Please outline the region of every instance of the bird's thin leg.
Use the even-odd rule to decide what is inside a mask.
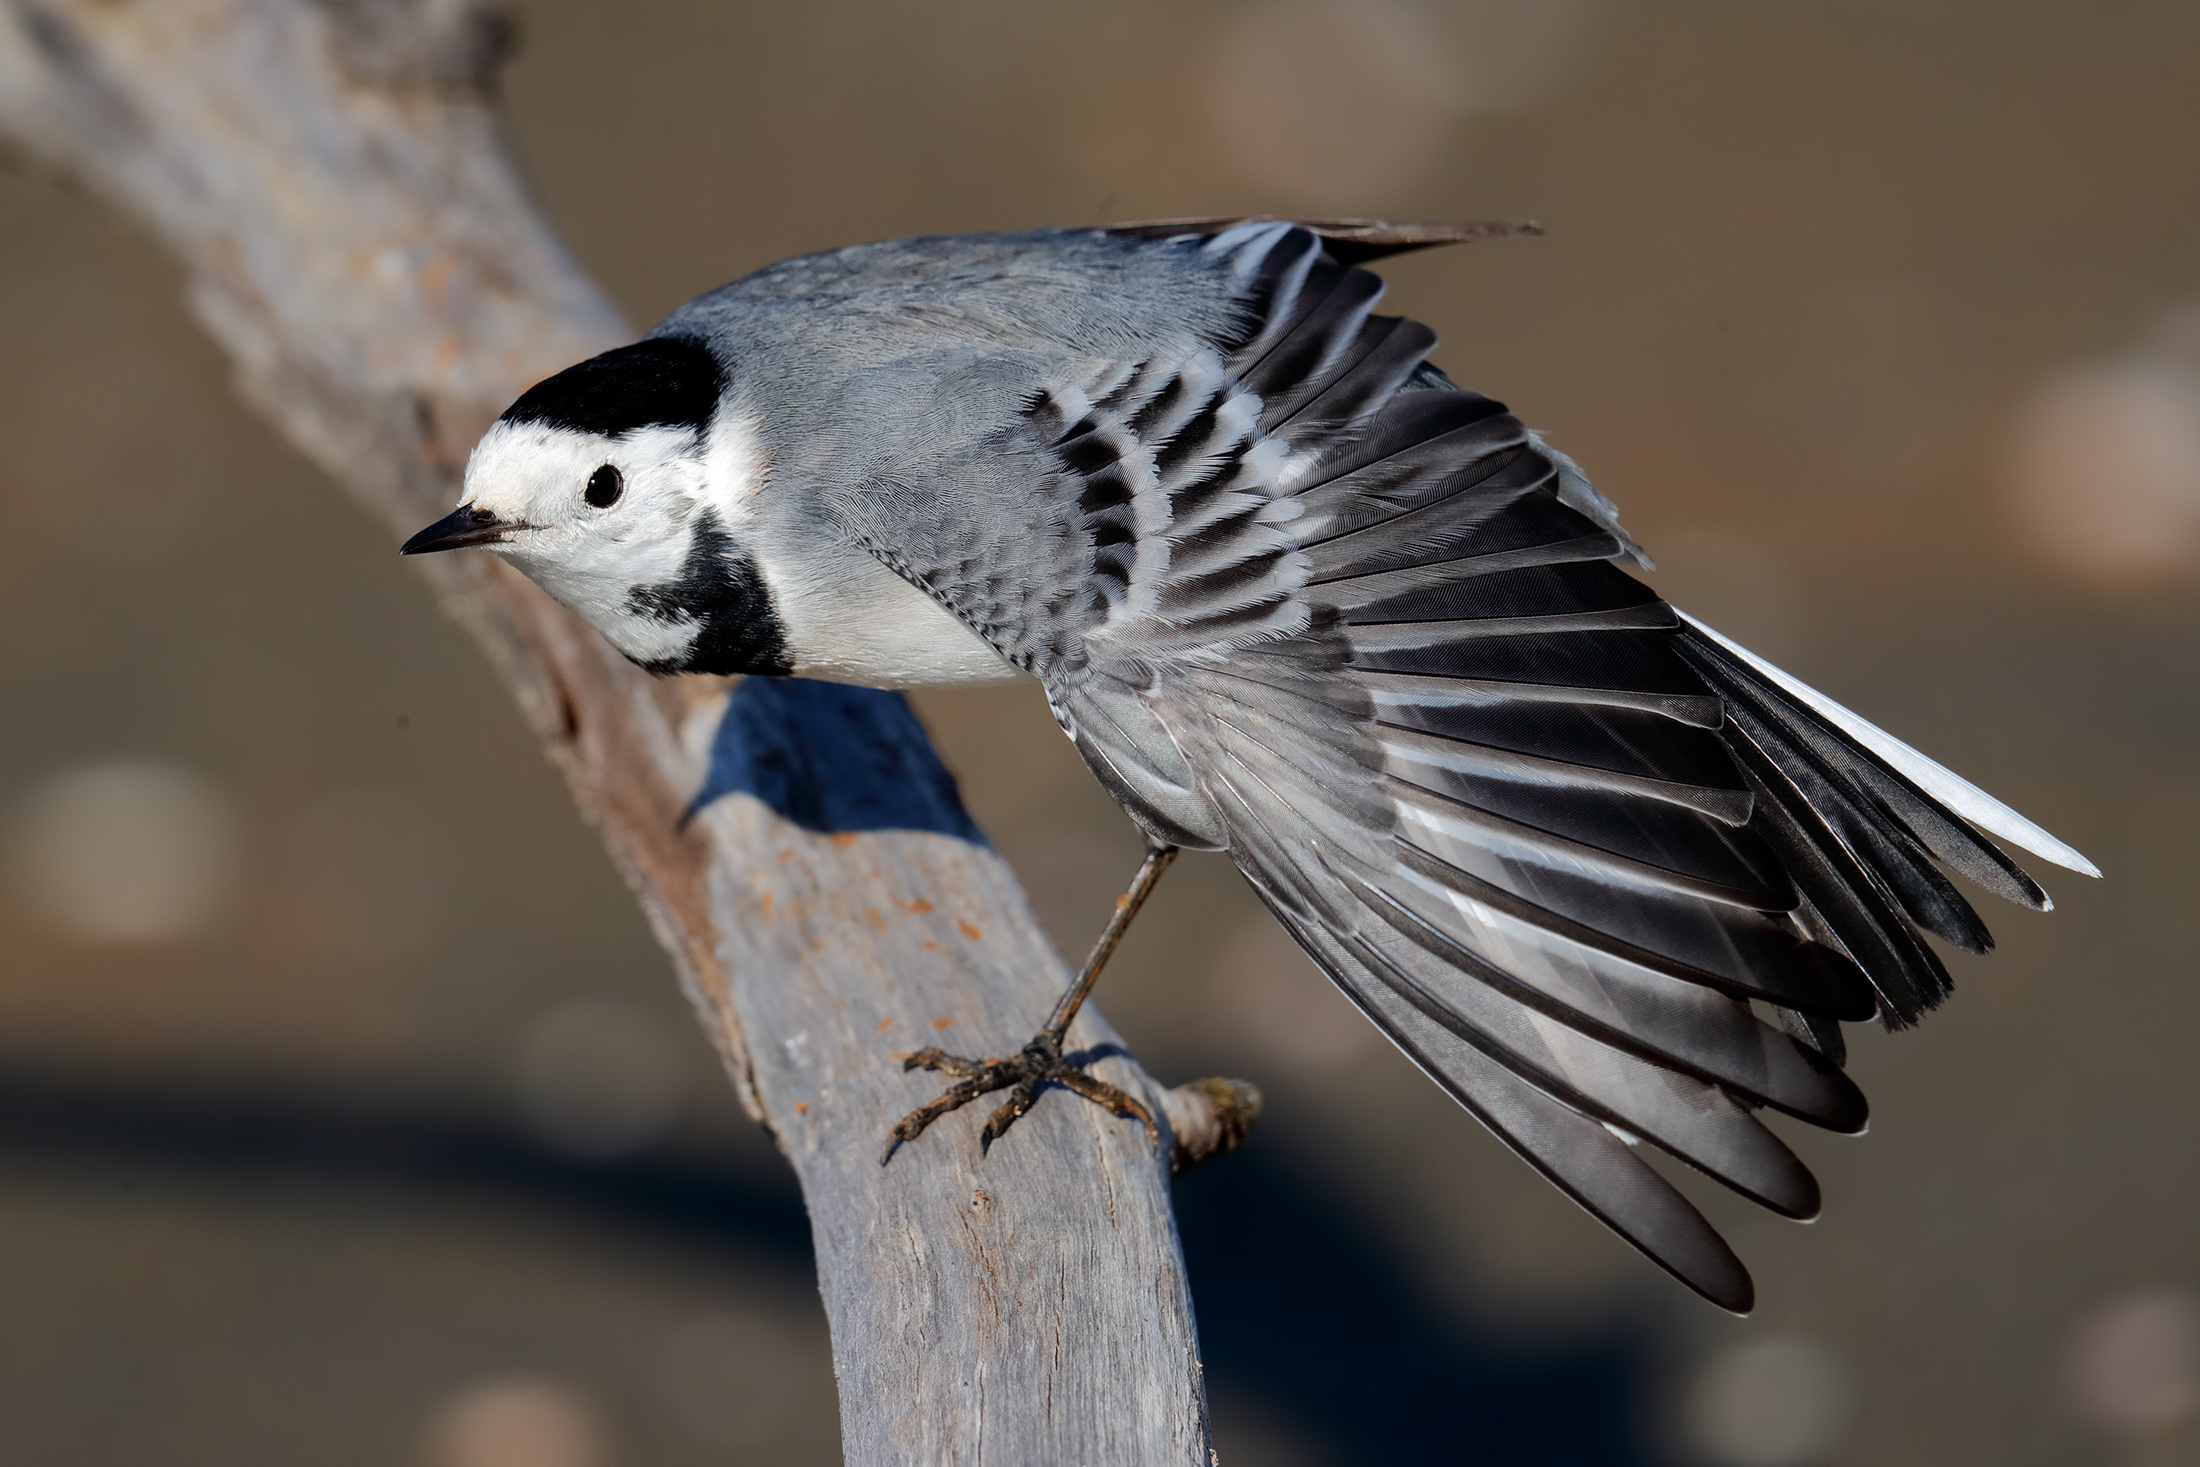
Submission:
[[[988,1147],[1035,1104],[1042,1083],[1054,1083],[1122,1116],[1142,1121],[1150,1139],[1158,1143],[1158,1129],[1145,1105],[1119,1088],[1094,1079],[1064,1059],[1062,1049],[1068,1029],[1129,927],[1178,853],[1178,847],[1150,843],[1140,869],[1084,964],[1038,1033],[1012,1058],[988,1061],[972,1060],[929,1047],[904,1057],[904,1070],[927,1069],[964,1077],[935,1100],[911,1113],[893,1127],[880,1157],[883,1166],[903,1143],[914,1140],[935,1120],[992,1091],[1011,1088],[1011,1097],[985,1122],[980,1145]]]
[[[1096,983],[1098,977],[1163,874],[1178,854],[1179,847],[1149,843],[1147,853],[1128,891],[1116,902],[1116,909],[1081,970],[1062,997],[1040,1034],[1060,1046],[1072,1021]]]

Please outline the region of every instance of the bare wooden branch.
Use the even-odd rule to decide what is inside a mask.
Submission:
[[[936,1087],[935,1076],[902,1074],[894,1052],[944,1037],[962,1049],[1006,1054],[1025,1040],[1067,978],[1004,863],[969,830],[914,720],[896,697],[803,684],[654,681],[491,556],[435,556],[422,565],[444,603],[480,639],[650,916],[747,1109],[776,1134],[798,1171],[813,1220],[850,1463],[1209,1462],[1200,1362],[1167,1189],[1168,1171],[1240,1141],[1259,1100],[1251,1088],[1213,1080],[1164,1094],[1088,1007],[1071,1046],[1110,1052],[1099,1073],[1145,1097],[1174,1130],[1167,1159],[1153,1155],[1141,1128],[1081,1104],[1045,1103],[984,1160],[974,1140],[983,1109],[950,1118],[885,1169],[876,1160],[886,1126]],[[508,35],[501,16],[469,0],[0,0],[0,128],[35,156],[88,182],[152,228],[186,267],[191,307],[233,358],[242,392],[400,538],[452,503],[466,451],[497,410],[528,383],[630,335],[540,218],[503,151],[487,91]],[[818,762],[833,738],[861,737],[868,759]]]

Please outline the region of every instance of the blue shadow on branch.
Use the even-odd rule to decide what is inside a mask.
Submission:
[[[954,778],[935,753],[922,726],[902,694],[797,678],[748,676],[735,686],[713,740],[705,782],[683,817],[683,823],[721,796],[740,792],[755,797],[791,823],[820,834],[894,829],[929,831],[985,845],[984,837],[963,807]]]

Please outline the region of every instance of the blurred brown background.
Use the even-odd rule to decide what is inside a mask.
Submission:
[[[2200,8],[2177,4],[1943,0],[1097,0],[1089,5],[524,0],[510,124],[550,212],[638,323],[768,260],[865,238],[1233,211],[1540,218],[1551,233],[1391,264],[1392,302],[1443,332],[1440,361],[1575,452],[1655,555],[1664,592],[2030,813],[2100,862],[2105,883],[2042,869],[2059,912],[1988,911],[2004,950],[1954,964],[1959,996],[1919,1032],[1855,1045],[1876,1123],[1866,1140],[1800,1135],[1829,1203],[1807,1230],[1708,1196],[1761,1285],[1757,1317],[1731,1321],[1685,1295],[1484,1137],[1329,993],[1216,858],[1180,866],[1103,986],[1100,1002],[1157,1074],[1244,1073],[1272,1096],[1256,1145],[1178,1189],[1227,1463],[2156,1464],[2200,1462],[2200,1067],[2194,924],[2200,753]],[[43,1466],[632,1467],[837,1460],[830,1373],[799,1204],[769,1145],[740,1118],[631,903],[476,657],[365,519],[235,403],[159,252],[98,203],[19,167],[0,174],[0,953],[0,1461]],[[918,698],[967,795],[1066,949],[1082,950],[1135,859],[1137,844],[1026,689]]]

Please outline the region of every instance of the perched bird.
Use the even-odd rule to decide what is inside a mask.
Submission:
[[[1458,388],[1427,359],[1437,338],[1418,322],[1373,314],[1384,288],[1363,261],[1474,230],[1222,221],[889,241],[782,262],[695,299],[647,335],[534,385],[474,449],[460,507],[404,545],[407,554],[477,545],[504,556],[652,671],[791,674],[892,688],[1035,677],[1079,753],[1150,840],[1137,885],[1047,1026],[1010,1060],[913,1055],[960,1083],[893,1129],[886,1153],[968,1099],[1007,1089],[986,1138],[1001,1134],[1051,1081],[1149,1124],[1138,1102],[1065,1062],[1061,1037],[1113,945],[1177,847],[1226,850],[1288,931],[1379,1028],[1506,1144],[1630,1242],[1718,1305],[1746,1312],[1754,1288],[1726,1242],[1636,1150],[1656,1146],[1782,1215],[1815,1215],[1817,1182],[1759,1117],[1766,1107],[1839,1132],[1862,1130],[1867,1104],[1843,1069],[1842,1022],[1907,1026],[1950,992],[1926,934],[1984,953],[1989,932],[1944,872],[2043,911],[2049,899],[1995,842],[2095,875],[2079,853],[1914,750],[1670,606],[1621,567],[1650,564],[1578,467],[1491,399]]]

